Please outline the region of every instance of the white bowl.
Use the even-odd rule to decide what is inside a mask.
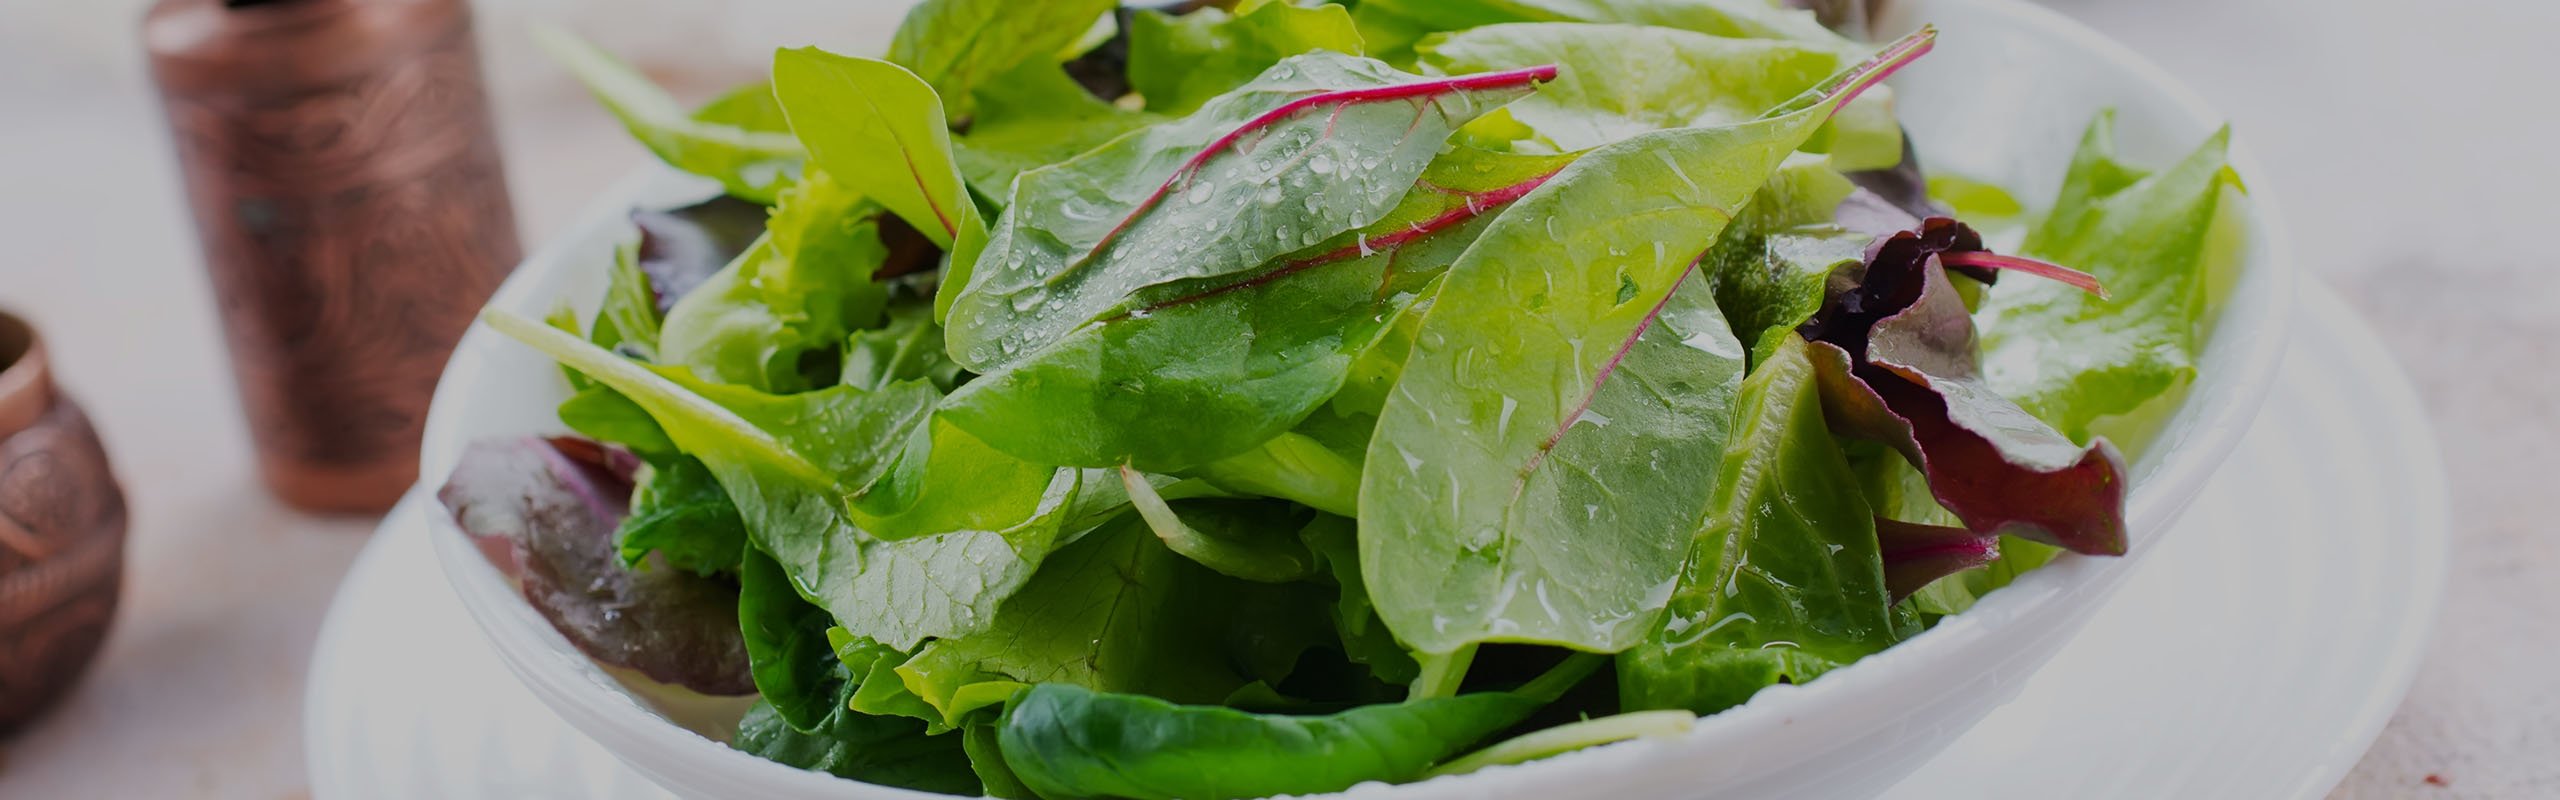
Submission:
[[[1402,786],[1363,785],[1342,796],[1412,798],[1601,796],[1622,797],[1851,797],[1872,795],[1902,778],[2020,690],[2028,677],[2071,638],[2142,560],[2242,436],[2270,385],[2284,342],[2294,279],[2268,184],[2242,148],[2233,159],[2251,183],[2254,211],[2243,271],[2218,321],[2188,401],[2135,467],[2129,506],[2132,554],[2122,558],[2062,557],[1912,640],[1801,686],[1777,686],[1675,738],[1622,743],[1533,763]],[[2005,185],[2032,199],[2052,196],[2085,123],[2102,108],[2118,109],[2118,142],[2136,162],[2166,164],[2215,130],[2223,120],[2181,87],[2124,48],[2050,11],[2015,0],[1915,0],[1887,18],[1886,31],[1935,22],[1943,36],[1936,52],[1894,79],[1902,114],[1930,166]],[[436,546],[450,579],[507,664],[557,713],[639,771],[686,797],[921,798],[933,795],[859,784],[750,757],[669,722],[572,647],[520,599],[440,513]],[[552,411],[567,389],[551,361],[484,328],[464,338],[440,386],[428,426],[422,474],[440,482],[466,443],[479,438],[560,429]],[[622,214],[635,203],[671,203],[702,196],[704,185],[669,173],[638,175],[601,199],[583,223],[530,259],[498,293],[493,306],[536,317],[564,300],[592,309],[614,244],[628,235]]]

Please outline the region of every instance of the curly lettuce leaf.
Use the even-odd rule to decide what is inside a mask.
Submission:
[[[1874,525],[1849,463],[1825,426],[1816,375],[1804,340],[1786,336],[1742,386],[1733,436],[1723,448],[1710,513],[1690,543],[1691,556],[1661,624],[1617,660],[1621,698],[1627,709],[1684,709],[1707,715],[1742,703],[1761,688],[1781,682],[1800,683],[1893,644],[1897,630]]]
[[[2111,114],[2103,114],[2090,126],[2051,213],[2030,231],[2020,252],[2089,272],[2110,291],[2104,298],[2043,281],[2019,281],[1990,293],[1983,310],[1985,377],[1995,389],[2076,439],[2086,439],[2100,419],[2134,413],[2192,380],[2215,284],[2217,259],[2238,227],[2222,220],[2242,186],[2227,157],[2228,130],[2214,134],[2178,163],[2153,175],[2115,159]]]

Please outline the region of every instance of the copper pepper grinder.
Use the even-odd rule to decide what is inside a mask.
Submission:
[[[141,31],[173,135],[265,480],[285,502],[314,511],[387,510],[414,480],[424,412],[450,349],[521,254],[465,0],[160,0],[145,17]]]

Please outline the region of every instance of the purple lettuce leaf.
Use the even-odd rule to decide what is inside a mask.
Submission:
[[[633,670],[653,680],[711,695],[747,695],[755,692],[739,624],[737,585],[671,567],[655,556],[638,568],[626,567],[614,537],[634,490],[626,458],[587,440],[526,438],[479,441],[469,447],[438,496],[462,529],[498,568],[516,581],[527,601],[584,654],[603,664]]]
[[[1886,585],[1894,601],[1898,603],[1938,579],[1993,562],[2000,556],[1997,536],[1977,533],[1961,528],[1913,523],[1878,517],[1875,521]]]
[[[724,195],[689,206],[664,210],[633,210],[630,218],[641,234],[637,265],[648,276],[661,315],[672,309],[677,302],[739,256],[765,232],[769,212],[766,206]]]
[[[1982,379],[1973,318],[1948,279],[1944,262],[2063,275],[2070,271],[2012,257],[1985,257],[1980,237],[1960,223],[1937,217],[1873,245],[1864,272],[1855,285],[1833,293],[1800,331],[1813,345],[1827,417],[1841,434],[1892,445],[1926,476],[1934,497],[1976,534],[2006,533],[2088,554],[2123,554],[2126,544],[2123,517],[2126,470],[2121,454],[2102,438],[2084,448],[1990,389]]]

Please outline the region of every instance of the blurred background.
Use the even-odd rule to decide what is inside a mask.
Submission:
[[[2227,114],[2267,172],[2247,177],[2280,190],[2303,268],[2340,291],[2383,332],[2415,379],[2442,438],[2455,504],[2452,580],[2430,660],[2403,710],[2337,796],[2560,797],[2560,602],[2560,541],[2547,534],[2547,454],[2560,451],[2560,378],[2547,355],[2560,333],[2560,290],[2545,250],[2560,174],[2554,70],[2536,60],[2560,25],[2560,4],[2539,0],[2050,0],[2047,4],[2146,54]],[[60,378],[97,419],[133,507],[124,604],[98,665],[54,713],[0,745],[0,798],[177,797],[305,797],[300,735],[301,685],[317,626],[339,577],[374,523],[367,517],[315,517],[284,509],[259,486],[171,148],[135,33],[143,0],[0,0],[0,305],[31,318],[49,339]],[[855,53],[880,50],[906,4],[897,0],[759,0],[741,3],[490,0],[479,4],[481,45],[516,214],[527,250],[561,230],[593,194],[648,158],[523,32],[528,20],[554,20],[630,57],[690,102],[757,74],[774,45],[820,44]]]

